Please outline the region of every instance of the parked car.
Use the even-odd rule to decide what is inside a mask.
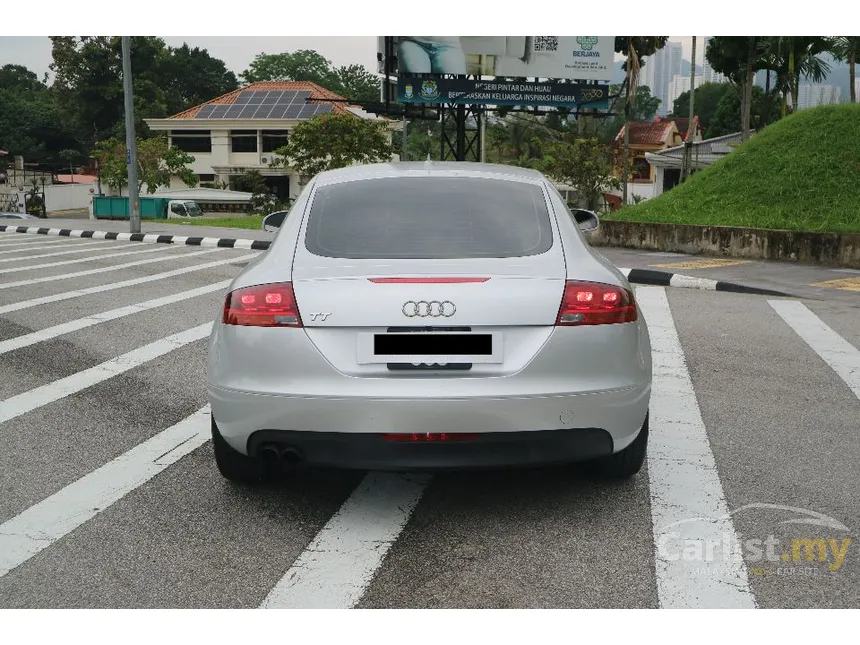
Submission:
[[[231,480],[255,481],[296,465],[395,470],[516,466],[587,461],[601,474],[625,478],[639,471],[646,454],[652,354],[646,325],[625,276],[589,246],[582,233],[599,225],[595,213],[570,211],[553,184],[537,171],[497,165],[428,162],[368,165],[321,173],[302,191],[268,251],[234,279],[210,338],[207,381],[215,459],[222,475]]]

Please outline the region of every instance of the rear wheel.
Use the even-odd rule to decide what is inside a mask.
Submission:
[[[616,453],[589,463],[589,470],[599,476],[615,479],[622,479],[630,477],[639,472],[644,462],[647,448],[649,429],[649,415],[648,414],[636,439],[626,448]]]
[[[242,483],[256,483],[268,478],[268,471],[265,463],[258,459],[243,454],[231,447],[221,435],[213,418],[211,424],[212,440],[217,467],[222,476],[231,481]]]

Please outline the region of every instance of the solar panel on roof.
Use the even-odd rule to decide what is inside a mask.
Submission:
[[[260,108],[258,104],[251,104],[244,106],[240,115],[239,118],[251,118],[256,111],[256,110]]]
[[[249,97],[247,92],[240,92],[238,96],[235,99],[234,104],[243,104],[247,103]]]
[[[278,105],[288,105],[294,100],[298,93],[295,91],[284,91],[278,101]]]
[[[258,104],[262,103],[264,93],[256,92],[251,92],[247,102],[250,104]]]
[[[270,114],[268,118],[271,119],[278,119],[283,118],[289,107],[288,105],[276,105]]]
[[[238,118],[242,111],[246,107],[243,105],[231,105],[225,113],[223,118]]]
[[[274,104],[278,103],[280,98],[281,98],[284,92],[270,92],[265,96],[263,100],[263,104]]]
[[[316,114],[323,114],[332,112],[333,108],[332,104],[318,104]]]
[[[206,118],[211,112],[214,106],[210,105],[203,105],[197,113],[196,118]]]
[[[224,115],[231,106],[227,105],[217,105],[212,107],[213,109],[209,118],[224,118]]]
[[[274,105],[270,104],[262,104],[258,110],[255,113],[253,118],[260,119],[264,119],[269,117],[269,115],[274,107]]]
[[[301,111],[304,106],[297,104],[293,104],[288,106],[284,116],[284,118],[291,119],[299,118],[298,117]]]
[[[297,118],[302,119],[306,119],[311,117],[315,114],[316,106],[312,104],[309,104],[302,106],[301,110]]]

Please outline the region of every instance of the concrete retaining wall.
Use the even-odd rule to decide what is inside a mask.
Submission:
[[[586,235],[594,246],[608,246],[718,256],[727,256],[754,259],[783,260],[860,269],[860,234],[817,233],[732,227],[702,226],[601,220],[601,225],[597,230]]]

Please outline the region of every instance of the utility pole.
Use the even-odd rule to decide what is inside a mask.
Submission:
[[[692,39],[690,96],[689,105],[689,118],[688,127],[685,139],[684,162],[684,167],[682,173],[684,182],[690,176],[692,169],[692,153],[693,145],[692,138],[694,134],[694,109],[696,53],[696,35]]]
[[[408,160],[407,149],[407,121],[405,113],[402,120],[401,143],[402,147],[401,156],[401,161],[404,162]]]
[[[127,147],[128,187],[130,233],[139,233],[141,229],[138,188],[136,138],[135,132],[131,65],[130,52],[130,37],[122,35],[122,56],[126,136]]]

